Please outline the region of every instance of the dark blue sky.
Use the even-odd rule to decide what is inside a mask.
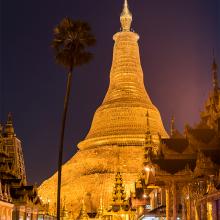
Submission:
[[[70,107],[68,117],[65,145],[64,161],[68,160],[75,152],[77,143],[84,138],[88,131],[94,112],[102,101],[108,86],[113,44],[112,35],[120,29],[119,16],[121,11],[123,0],[65,0],[61,1],[55,0],[42,1],[38,0],[0,0],[1,6],[1,31],[0,38],[1,42],[0,73],[0,122],[5,123],[7,112],[12,111],[14,118],[14,124],[17,135],[22,141],[28,179],[32,183],[36,182],[40,183],[43,179],[47,178],[55,172],[57,165],[57,156],[60,125],[65,87],[65,70],[54,62],[53,52],[50,46],[53,28],[63,17],[68,16],[74,19],[81,19],[89,22],[97,39],[97,45],[93,48],[94,59],[91,63],[75,70],[73,78]],[[199,112],[202,108],[211,86],[211,75],[210,68],[212,60],[212,49],[215,48],[216,58],[220,66],[220,0],[214,0],[130,0],[129,4],[133,15],[133,28],[140,36],[139,42],[146,87],[153,102],[160,110],[164,124],[168,131],[171,115],[175,115],[177,128],[182,130],[185,123],[194,124],[199,120]]]

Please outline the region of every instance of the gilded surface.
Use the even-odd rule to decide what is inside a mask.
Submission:
[[[138,174],[142,167],[143,148],[139,147],[119,147],[114,146],[110,147],[103,147],[79,151],[63,166],[62,179],[62,198],[65,198],[67,210],[79,210],[81,207],[81,202],[83,198],[88,211],[95,211],[99,206],[100,197],[103,197],[103,202],[105,208],[111,205],[112,193],[112,189],[114,185],[115,175],[116,172],[119,168],[123,176],[123,180],[127,194],[129,196],[130,190],[134,191],[134,181],[138,178]],[[42,184],[39,189],[39,193],[45,201],[49,199],[51,208],[55,205],[56,197],[57,173]]]
[[[101,146],[121,145],[125,146],[130,145],[139,146],[143,145],[147,128],[146,117],[147,111],[148,113],[151,133],[154,141],[158,142],[158,132],[163,137],[168,137],[161,120],[160,114],[156,107],[152,103],[145,89],[143,79],[143,73],[140,62],[139,50],[137,41],[139,37],[136,33],[130,32],[121,32],[114,35],[115,45],[114,44],[113,60],[110,75],[110,84],[106,95],[102,104],[95,113],[91,128],[85,140],[79,143],[78,147],[81,149],[90,148]]]
[[[119,169],[123,176],[126,191],[128,196],[134,186],[134,182],[138,179],[138,174],[142,168],[144,153],[143,147],[145,140],[145,135],[147,128],[147,121],[146,117],[147,111],[149,116],[150,132],[151,132],[153,141],[158,142],[158,132],[163,137],[168,137],[162,123],[159,111],[152,103],[145,89],[143,79],[143,73],[140,62],[139,49],[137,41],[139,36],[135,33],[129,31],[130,26],[122,27],[122,32],[116,33],[114,37],[115,42],[113,56],[113,60],[110,75],[110,84],[106,95],[102,104],[95,113],[91,127],[89,132],[84,140],[78,144],[79,150],[63,167],[62,178],[62,198],[65,198],[67,208],[74,211],[78,211],[81,205],[80,201],[84,198],[87,211],[96,210],[99,205],[100,198],[103,197],[103,202],[105,207],[111,204],[112,192],[114,181],[115,172]],[[49,198],[52,206],[56,200],[57,173],[53,176],[47,180],[40,186],[39,191],[40,195],[45,199]],[[131,19],[131,13],[129,16],[125,15],[127,19]]]

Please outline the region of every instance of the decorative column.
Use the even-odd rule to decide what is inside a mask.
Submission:
[[[7,218],[5,216],[5,207],[3,205],[1,213],[1,219],[5,220],[3,219]]]
[[[212,202],[212,218],[213,220],[217,220],[218,219],[217,216],[217,202],[218,201],[214,200]]]
[[[207,205],[207,220],[213,220],[212,215],[213,211],[212,202],[209,202],[208,200]]]
[[[176,184],[173,180],[172,186],[173,194],[173,220],[176,220],[177,218],[177,197],[176,188]]]
[[[220,219],[220,199],[219,199],[215,202],[217,202],[217,219]]]
[[[9,214],[10,216],[10,220],[12,220],[12,216],[13,218],[12,214],[13,216],[13,210],[11,209]]]
[[[170,220],[170,189],[168,185],[166,188],[166,220]]]
[[[201,220],[207,220],[207,204],[206,200],[202,202],[201,205]]]
[[[190,191],[190,187],[188,184],[187,189],[187,196],[186,200],[187,214],[187,218],[185,219],[190,220],[191,220],[191,204]]]
[[[185,214],[186,211],[185,206],[185,202],[184,197],[183,195],[181,199],[182,211],[182,220],[186,220],[186,212]]]
[[[0,199],[2,200],[3,199],[3,195],[2,188],[1,179],[0,182]]]
[[[3,208],[0,204],[0,216],[3,216]]]
[[[187,204],[189,196],[188,193],[188,188],[186,183],[182,183],[183,185],[181,187],[181,197],[182,213],[182,220],[187,220],[187,214],[186,216],[187,212]]]
[[[198,210],[199,212],[198,207],[197,201],[195,198],[194,203],[194,212],[195,220],[199,220],[199,213]]]

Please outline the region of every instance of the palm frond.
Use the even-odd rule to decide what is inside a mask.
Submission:
[[[90,61],[92,57],[92,55],[90,52],[86,51],[87,48],[94,45],[96,41],[95,36],[91,33],[91,29],[88,23],[80,21],[74,21],[69,18],[64,18],[54,29],[54,38],[52,42],[52,47],[54,48],[56,60],[58,63],[63,65],[68,68],[72,68],[72,67],[81,65]]]

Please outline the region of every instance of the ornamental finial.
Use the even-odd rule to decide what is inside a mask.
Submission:
[[[149,117],[149,113],[148,110],[146,114],[147,124],[146,139],[146,143],[147,145],[152,144],[152,137],[150,129]]]
[[[171,119],[171,133],[170,131],[171,135],[172,136],[173,136],[175,131],[175,121],[174,114]]]
[[[124,0],[124,3],[123,10],[120,17],[121,27],[122,27],[122,31],[130,31],[132,19],[132,14],[130,13],[127,0]]]
[[[8,115],[7,121],[5,127],[5,133],[9,136],[13,136],[14,134],[14,130],[12,116],[11,112],[9,112]]]
[[[216,63],[215,56],[215,52],[213,48],[213,60],[212,67],[213,81],[213,86],[215,91],[216,89],[216,92],[219,88],[218,81],[218,77],[217,73],[218,69],[218,65]]]

